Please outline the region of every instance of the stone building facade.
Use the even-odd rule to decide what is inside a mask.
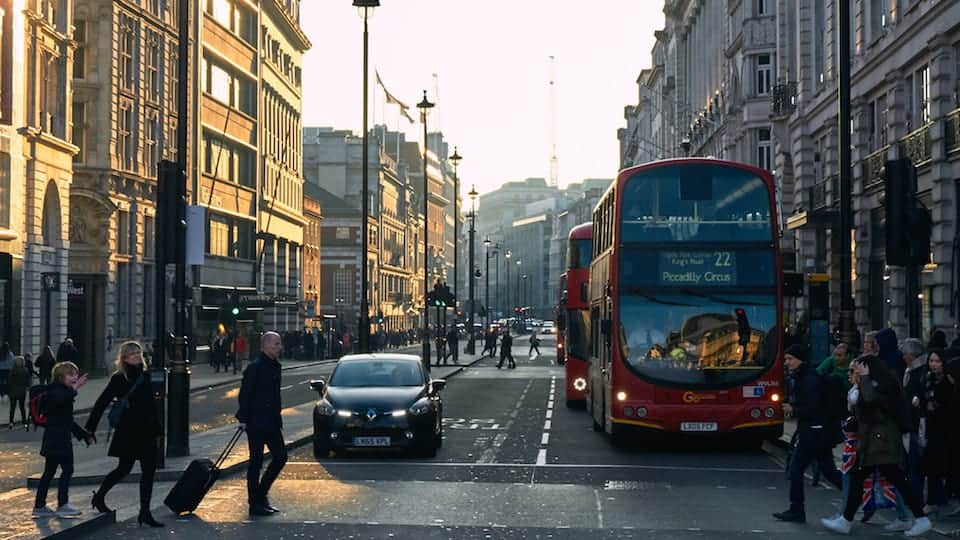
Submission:
[[[710,155],[749,163],[771,170],[776,178],[785,232],[781,246],[785,271],[830,274],[831,306],[839,306],[838,261],[833,256],[839,192],[838,177],[837,46],[839,39],[835,0],[770,0],[707,2],[700,0],[670,0],[665,3],[666,25],[656,36],[651,68],[640,72],[638,103],[625,108],[627,126],[619,131],[623,166],[683,155]],[[883,162],[910,156],[918,171],[918,199],[930,209],[934,220],[932,258],[921,274],[922,337],[935,328],[955,329],[958,297],[955,291],[958,177],[960,126],[960,4],[952,1],[854,0],[851,7],[853,207],[854,285],[857,326],[863,331],[889,326],[906,337],[905,271],[886,265],[883,199]],[[798,319],[810,311],[807,298],[789,299],[790,315]],[[831,309],[832,325],[836,324],[836,309]]]

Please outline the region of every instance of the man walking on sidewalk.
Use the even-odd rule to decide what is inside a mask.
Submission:
[[[798,441],[791,456],[789,469],[790,489],[790,507],[785,511],[773,514],[776,520],[805,523],[804,492],[804,471],[813,461],[817,461],[821,473],[835,486],[840,487],[842,478],[834,462],[832,451],[833,440],[831,434],[833,429],[839,429],[830,425],[829,411],[825,402],[828,396],[820,375],[806,361],[806,349],[801,345],[792,345],[784,351],[784,359],[790,374],[791,383],[790,402],[783,405],[784,413],[797,419],[797,427]]]
[[[249,449],[249,460],[247,472],[247,482],[249,513],[253,516],[267,516],[280,511],[271,505],[267,497],[268,491],[287,461],[287,453],[282,432],[281,405],[281,367],[279,361],[283,348],[281,336],[275,332],[266,332],[261,338],[261,353],[245,368],[239,396],[239,408],[236,417],[247,433]],[[271,461],[261,479],[260,473],[263,463],[265,445],[270,449]]]

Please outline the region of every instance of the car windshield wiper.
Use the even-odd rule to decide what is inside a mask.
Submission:
[[[651,302],[664,305],[668,305],[686,307],[697,307],[692,304],[661,299],[656,296],[643,292],[638,288],[627,288],[623,291],[625,294],[639,296]]]
[[[707,293],[688,288],[678,289],[682,294],[686,294],[710,300],[711,301],[727,305],[740,306],[772,306],[773,303],[754,302],[742,300],[729,300]]]

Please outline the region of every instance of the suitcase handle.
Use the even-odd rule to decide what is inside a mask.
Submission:
[[[236,431],[233,435],[230,440],[217,459],[214,464],[214,469],[219,470],[221,466],[233,449],[239,440],[244,430],[244,427],[238,427]]]

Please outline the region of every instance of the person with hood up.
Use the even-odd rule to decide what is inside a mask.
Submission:
[[[877,356],[882,360],[893,373],[898,382],[903,380],[904,375],[906,368],[906,363],[898,346],[898,340],[895,332],[890,328],[884,328],[877,332],[875,337],[878,348]]]

